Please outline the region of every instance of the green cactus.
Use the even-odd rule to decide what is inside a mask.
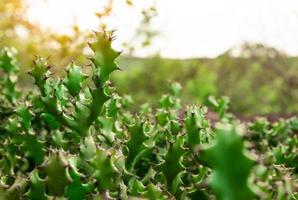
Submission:
[[[116,158],[116,156],[111,154],[103,149],[98,149],[97,148],[95,157],[90,160],[91,165],[94,167],[94,171],[92,176],[96,177],[97,183],[97,187],[99,191],[103,191],[106,190],[111,191],[115,190],[118,186],[120,182],[120,173],[118,169],[116,167],[114,163]]]
[[[144,123],[140,121],[138,123],[128,127],[128,129],[130,137],[126,144],[126,145],[128,149],[128,156],[127,156],[125,164],[126,164],[126,168],[130,171],[132,171],[136,164],[144,154],[146,154],[152,147],[149,146],[145,143],[149,138],[144,129]]]
[[[65,169],[69,166],[68,165],[67,161],[63,152],[55,152],[51,154],[53,155],[49,155],[48,159],[45,162],[43,167],[42,165],[42,169],[46,175],[45,184],[46,184],[46,188],[51,196],[63,196],[65,192],[67,186],[70,181],[67,175],[67,170]]]
[[[240,199],[251,199],[253,194],[249,188],[247,184],[249,175],[253,164],[253,161],[248,158],[243,154],[244,148],[243,142],[241,137],[239,134],[239,127],[232,125],[228,124],[224,124],[217,128],[216,133],[216,141],[215,145],[204,151],[201,159],[202,159],[209,165],[213,168],[213,172],[211,178],[211,186],[215,191],[219,199],[229,199],[233,200]]]
[[[201,144],[202,144],[203,135],[201,137],[203,129],[207,127],[207,122],[205,118],[206,111],[207,110],[203,108],[191,107],[189,108],[188,109],[187,116],[185,120],[185,124],[187,137],[187,142],[186,142],[189,148],[193,150]]]
[[[32,171],[30,175],[30,188],[26,194],[27,197],[32,200],[43,200],[47,199],[45,191],[46,191],[45,180],[41,179],[39,176],[38,170],[36,169]]]
[[[67,69],[67,75],[65,79],[64,80],[64,84],[68,90],[69,93],[73,96],[77,96],[81,90],[82,84],[82,83],[87,77],[87,75],[83,74],[81,71],[80,67],[76,66],[73,62]]]
[[[66,195],[69,199],[74,200],[79,200],[84,199],[87,193],[91,192],[94,188],[95,187],[93,182],[89,182],[85,184],[83,183],[82,182],[80,175],[75,172],[74,170],[70,169],[69,171],[69,175],[71,179],[71,180],[66,189]]]
[[[20,72],[19,71],[19,68],[16,57],[17,51],[15,48],[11,48],[5,47],[4,48],[0,50],[0,68],[5,72],[4,77],[1,78],[0,83],[1,84],[0,88],[3,93],[3,94],[9,102],[11,102],[15,103],[18,98],[19,98],[21,94],[19,90],[17,89],[16,84],[17,80],[16,73]]]
[[[160,170],[164,176],[165,176],[167,185],[170,190],[174,195],[178,189],[179,186],[183,184],[181,178],[186,172],[185,173],[185,168],[182,163],[183,163],[183,156],[186,152],[184,146],[183,148],[185,138],[181,136],[177,136],[176,142],[170,145],[169,149],[166,153],[164,157],[164,159],[161,165],[160,166]]]
[[[298,124],[297,119],[281,120],[272,124],[265,120],[260,119],[245,126],[246,134],[240,136],[236,120],[228,111],[228,99],[224,98],[218,99],[210,98],[209,106],[218,113],[221,126],[215,128],[206,118],[207,108],[195,105],[186,107],[179,98],[182,88],[180,84],[173,83],[168,94],[162,95],[155,108],[147,103],[141,106],[139,111],[129,109],[133,101],[129,96],[120,97],[110,82],[110,76],[118,67],[116,60],[120,54],[112,48],[113,31],[95,33],[96,41],[89,44],[94,53],[91,59],[91,76],[86,75],[81,71],[88,71],[72,63],[66,68],[67,73],[61,77],[52,77],[47,58],[36,57],[32,69],[29,73],[37,87],[27,93],[18,90],[19,66],[16,59],[16,50],[12,48],[3,48],[0,52],[0,74],[4,76],[0,81],[0,199],[71,199],[75,200],[86,199],[129,199],[133,197],[147,199],[179,199],[183,200],[194,199],[226,199],[297,199],[298,184],[297,180]],[[249,159],[245,154],[252,156],[256,162]]]

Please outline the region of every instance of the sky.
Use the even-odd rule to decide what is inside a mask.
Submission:
[[[291,55],[298,55],[298,0],[182,0],[155,0],[158,15],[152,23],[152,27],[160,32],[160,34],[153,43],[150,48],[136,52],[138,56],[147,56],[159,51],[163,57],[179,58],[202,57],[214,57],[219,55],[228,49],[244,42],[260,42],[277,48]],[[82,29],[91,30],[95,30],[98,25],[98,21],[94,14],[97,11],[101,10],[105,4],[105,0],[26,0],[30,6],[28,16],[33,21],[38,23],[45,28],[49,28],[61,33],[67,33],[75,19]],[[117,29],[116,36],[117,34],[116,46],[126,41],[131,40],[132,34],[140,22],[141,17],[140,10],[151,5],[154,0],[135,0],[135,7],[129,7],[125,5],[124,0],[114,0],[115,6],[115,11],[109,21],[109,27]]]

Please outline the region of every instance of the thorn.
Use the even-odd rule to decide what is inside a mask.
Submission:
[[[93,33],[97,35],[99,32],[94,30],[92,30]]]
[[[116,36],[111,36],[110,39],[111,37],[110,41],[114,41],[116,38]]]
[[[16,185],[15,189],[17,190],[15,191],[20,191],[21,187],[20,189],[20,185]]]
[[[120,55],[125,51],[123,50],[119,51],[118,50],[118,55]]]
[[[92,45],[94,44],[90,42],[87,42],[87,43],[89,47],[89,48],[93,49]]]

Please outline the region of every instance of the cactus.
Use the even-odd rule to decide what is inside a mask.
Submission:
[[[217,128],[216,133],[216,144],[202,152],[202,158],[207,164],[211,166],[214,171],[211,176],[211,186],[217,194],[218,199],[229,199],[233,200],[240,199],[251,199],[253,194],[247,185],[247,180],[254,162],[248,158],[243,154],[244,148],[242,140],[239,134],[239,127],[228,124],[224,124]]]
[[[210,98],[209,106],[218,113],[220,123],[226,125],[213,127],[206,117],[207,108],[203,106],[188,106],[184,115],[180,115],[184,109],[179,98],[182,87],[177,82],[171,85],[169,93],[162,96],[158,102],[157,108],[151,108],[149,104],[144,104],[138,112],[133,112],[128,108],[134,101],[128,96],[122,97],[117,94],[110,81],[110,75],[119,69],[116,60],[120,53],[112,48],[114,38],[113,31],[95,33],[96,40],[89,45],[95,54],[90,58],[91,75],[84,74],[82,68],[73,62],[67,66],[65,76],[54,78],[51,74],[51,68],[48,60],[37,56],[34,61],[32,70],[28,73],[34,81],[36,88],[26,94],[18,89],[17,78],[20,73],[16,57],[16,50],[12,48],[5,48],[0,51],[0,74],[4,76],[0,81],[0,135],[1,139],[0,150],[0,199],[70,199],[74,200],[87,199],[129,199],[133,197],[149,199],[212,199],[216,197],[220,199],[293,199],[297,198],[298,185],[297,180],[297,151],[298,141],[297,137],[298,123],[296,118],[284,120],[271,124],[265,120],[259,120],[246,126],[246,135],[240,135],[237,127],[242,126],[228,111],[228,100],[224,98],[220,99]]]

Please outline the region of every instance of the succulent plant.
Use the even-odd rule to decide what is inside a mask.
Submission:
[[[184,109],[180,103],[179,94],[182,89],[179,83],[173,83],[169,93],[161,97],[158,108],[151,108],[148,104],[141,107],[138,113],[129,110],[129,105],[133,102],[129,96],[122,97],[117,94],[109,79],[110,75],[119,68],[115,60],[121,54],[112,48],[113,32],[106,31],[95,34],[97,40],[89,45],[95,54],[90,58],[91,75],[86,75],[81,67],[72,62],[66,68],[65,77],[53,78],[47,59],[38,57],[34,60],[32,70],[28,73],[34,81],[36,88],[27,93],[18,90],[17,79],[20,72],[16,57],[16,50],[12,48],[5,48],[0,51],[0,73],[3,77],[0,81],[0,135],[1,139],[0,150],[0,199],[128,199],[135,197],[153,200],[158,199],[230,199],[298,199],[298,185],[297,181],[298,159],[298,119],[281,120],[272,124],[262,118],[245,126],[231,116],[228,110],[228,102],[226,98],[218,99],[210,98],[210,107],[219,113],[219,124],[214,127],[206,117],[207,107],[194,105],[187,107],[185,113],[181,115]],[[243,135],[241,129],[246,131]]]

